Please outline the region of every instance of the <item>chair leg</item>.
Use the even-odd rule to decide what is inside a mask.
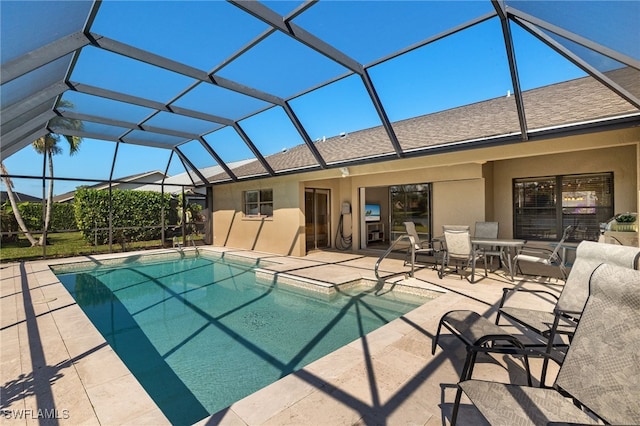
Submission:
[[[553,349],[556,332],[559,322],[559,315],[555,314],[554,322],[549,332],[546,351],[548,355],[551,355],[551,352]],[[549,360],[548,356],[544,358],[541,373],[541,387],[546,387],[546,377],[548,366]]]
[[[473,369],[476,361],[477,353],[472,347],[467,346],[467,355],[460,378],[460,382],[472,379]],[[455,425],[457,420],[457,416],[462,394],[462,390],[458,384],[452,415],[451,422],[451,426]]]
[[[474,367],[476,360],[477,356],[477,352],[470,347],[467,347],[467,355],[460,378],[460,381],[470,380],[472,376]]]
[[[448,263],[446,257],[447,259],[447,253],[445,252],[443,252],[442,257],[441,266],[439,270],[438,271],[438,276],[441,280],[443,278],[444,274],[444,272],[445,264]]]
[[[486,256],[487,255],[483,256],[484,261],[485,277],[489,276],[488,275],[487,266],[487,260]]]
[[[443,316],[440,320],[438,325],[436,334],[433,340],[432,341],[432,352],[431,350],[432,355],[436,353],[435,352],[439,338],[444,318],[447,315],[443,315]]]
[[[452,413],[451,422],[451,426],[455,426],[455,425],[457,421],[457,416],[459,408],[461,398],[462,394],[462,390],[458,385],[455,399]]]

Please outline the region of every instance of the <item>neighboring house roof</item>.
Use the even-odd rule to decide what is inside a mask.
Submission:
[[[116,189],[120,186],[125,185],[129,186],[132,185],[141,185],[135,189],[137,189],[150,183],[161,181],[165,174],[159,171],[150,171],[142,173],[136,174],[117,179],[117,182],[112,183],[112,188]],[[75,195],[75,191],[72,191],[53,197],[54,202],[66,202],[72,200]],[[107,189],[109,186],[109,181],[97,183],[89,186],[84,186],[85,188],[96,189]]]
[[[17,202],[40,202],[43,200],[40,198],[36,197],[26,194],[14,191],[13,193]],[[0,191],[0,204],[4,203],[8,200],[8,196],[6,191]]]
[[[193,186],[193,181],[198,185],[202,185],[202,182],[194,172],[184,172],[164,179],[165,188],[165,192],[178,193],[182,192],[182,186]],[[229,177],[221,166],[217,165],[199,169],[200,173],[206,178],[209,179],[214,176],[217,176],[217,180],[222,178],[228,181]],[[232,169],[255,161],[255,159],[248,159],[227,163],[227,167]],[[162,178],[155,183],[157,185],[146,185],[136,189],[138,190],[160,191],[160,187],[158,184],[162,182]],[[204,192],[196,189],[193,193],[203,194]],[[170,187],[175,184],[175,191]]]
[[[498,136],[505,136],[519,133],[520,129],[514,96],[506,96],[392,123],[394,131],[403,150],[417,150],[469,141],[476,141]],[[539,129],[564,126],[592,120],[640,112],[633,106],[592,77],[585,77],[522,92],[525,109],[528,129]],[[363,158],[363,153],[368,153],[369,158],[382,157],[395,159],[393,148],[385,129],[381,126],[315,141],[315,146],[328,164]],[[290,149],[266,157],[267,162],[276,171],[289,170],[316,166],[316,162],[309,149],[304,143]],[[233,172],[238,176],[267,175],[265,168],[257,160],[234,168]],[[637,82],[637,73],[625,68],[610,72],[617,77]],[[211,177],[212,181],[228,179],[226,173]]]

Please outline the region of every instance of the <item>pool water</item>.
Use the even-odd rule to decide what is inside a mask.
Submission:
[[[57,273],[60,280],[109,343],[173,424],[192,424],[379,327],[424,303],[428,299],[389,292],[379,296],[372,292],[353,289],[348,294],[324,295],[293,287],[256,281],[253,265],[228,263],[222,260],[199,257],[153,262],[134,261],[115,267],[92,267],[70,273]]]

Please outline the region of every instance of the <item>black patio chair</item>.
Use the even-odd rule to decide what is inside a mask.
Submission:
[[[636,247],[610,245],[588,241],[582,241],[576,249],[576,259],[559,296],[547,290],[540,290],[508,287],[503,289],[503,293],[495,323],[498,326],[503,316],[520,326],[533,332],[547,341],[537,345],[546,347],[546,352],[555,357],[557,362],[562,362],[563,352],[566,348],[566,343],[557,343],[556,339],[558,335],[566,335],[570,341],[580,318],[585,304],[589,295],[589,279],[594,270],[602,263],[606,263],[637,270],[640,266],[640,248]],[[519,293],[535,293],[557,301],[552,311],[511,306],[509,305]],[[543,363],[542,378],[544,384],[548,359]],[[557,348],[562,348],[558,353]]]
[[[604,263],[595,269],[590,279],[591,294],[588,299],[570,347],[552,388],[541,388],[477,380],[464,380],[459,383],[450,424],[456,425],[462,392],[463,391],[489,423],[494,426],[568,424],[604,424],[640,425],[640,370],[638,366],[640,318],[640,271]],[[546,353],[541,352],[536,355],[547,357]]]

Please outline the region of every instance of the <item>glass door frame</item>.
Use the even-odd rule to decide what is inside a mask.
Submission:
[[[417,183],[413,184],[389,185],[389,217],[390,241],[393,241],[401,235],[406,233],[403,225],[401,231],[394,230],[394,225],[398,226],[404,222],[409,220],[415,223],[418,234],[423,241],[430,241],[433,237],[433,232],[432,183]],[[402,188],[402,190],[397,192],[403,194],[402,200],[394,198],[392,188]],[[409,214],[412,212],[418,212],[422,211],[421,215]],[[420,208],[422,203],[426,204],[422,210],[415,210]],[[401,201],[401,206],[396,204]],[[401,212],[401,216],[396,214]]]
[[[305,251],[308,252],[312,250],[327,248],[331,248],[331,190],[322,188],[305,188]],[[326,211],[323,212],[325,219],[324,223],[320,223],[321,212],[319,210],[318,195],[326,195]],[[319,229],[324,224],[326,231],[326,245],[318,245],[321,242]],[[312,193],[312,201],[311,212],[307,207],[307,193]],[[312,220],[308,221],[309,217]],[[308,228],[310,225],[311,229]]]

